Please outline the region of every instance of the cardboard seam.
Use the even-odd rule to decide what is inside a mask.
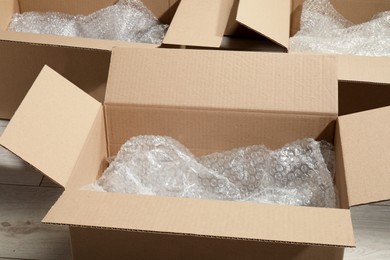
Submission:
[[[113,107],[126,107],[141,108],[160,109],[183,110],[195,111],[216,112],[226,112],[249,113],[273,114],[287,115],[306,116],[331,117],[337,120],[338,113],[309,112],[301,111],[303,112],[297,111],[289,111],[283,110],[279,111],[265,110],[245,109],[233,108],[223,108],[201,107],[194,107],[196,106],[188,107],[180,106],[158,105],[152,105],[132,104],[128,104],[116,103],[118,104],[110,103],[105,103],[104,106],[108,108]]]
[[[351,207],[350,203],[347,179],[346,174],[344,160],[344,155],[342,141],[341,131],[340,127],[339,120],[337,120],[336,123],[334,140],[335,148],[336,148],[336,139],[339,143],[337,149],[339,149],[340,154],[341,152],[343,162],[342,163],[342,169],[344,173],[343,179],[344,183],[345,181],[344,190],[346,197],[348,207]],[[336,172],[336,174],[340,174],[340,172]],[[339,194],[336,195],[339,196],[340,196],[341,195]],[[336,164],[338,163],[336,160]],[[340,191],[337,192],[340,193]],[[339,201],[340,199],[340,197],[339,197]],[[336,136],[337,134],[337,138]]]
[[[247,241],[258,242],[269,243],[288,244],[297,245],[320,246],[324,247],[341,248],[354,248],[357,246],[341,245],[322,244],[318,243],[296,242],[275,240],[257,239],[244,238],[234,237],[220,236],[204,235],[189,233],[182,233],[166,232],[134,229],[116,228],[112,227],[108,227],[90,226],[86,225],[68,224],[62,223],[46,222],[42,222],[45,224],[64,226],[76,227],[85,228],[90,228],[107,230],[118,231],[133,232],[142,233],[149,234],[147,233],[153,234],[170,235],[179,236],[198,237],[202,237],[216,239],[226,240]]]
[[[67,186],[70,180],[73,176],[73,175],[75,168],[78,164],[81,158],[80,158],[83,151],[87,142],[91,137],[91,131],[92,127],[94,127],[97,120],[98,120],[98,116],[100,111],[100,109],[99,109],[96,114],[93,122],[89,128],[88,134],[85,139],[84,138],[83,144],[78,154],[77,160],[75,162],[72,168],[71,173],[67,181],[66,180],[66,185],[64,185],[64,189]],[[108,155],[106,150],[106,152],[106,158]],[[107,135],[106,132],[105,134]],[[105,121],[104,119],[103,121]]]
[[[110,125],[111,127],[111,121],[109,118],[110,118],[107,113],[108,113],[106,107],[107,106],[102,105],[104,120],[104,125],[106,140],[106,158],[109,158],[111,156],[110,153],[110,148],[111,139],[109,134],[108,134],[111,130]],[[110,121],[110,122],[106,122],[109,121]]]

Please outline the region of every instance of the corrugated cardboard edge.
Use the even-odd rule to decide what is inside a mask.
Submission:
[[[17,155],[49,177],[59,184],[65,187],[79,156],[81,150],[88,135],[90,129],[101,107],[100,103],[78,88],[50,68],[45,66],[41,72],[5,130],[1,138],[1,145]]]
[[[166,44],[210,47],[219,47],[221,44],[230,13],[234,2],[234,0],[215,0],[211,1],[207,0],[181,0],[180,4],[172,21],[163,42]]]
[[[349,210],[287,206],[238,202],[151,196],[83,191],[66,191],[64,193],[46,216],[42,222],[97,228],[101,228],[142,232],[150,232],[222,238],[267,241],[276,241],[287,243],[297,243],[334,246],[351,247],[355,245]]]
[[[370,203],[390,199],[390,129],[390,106],[384,108],[376,109],[349,115],[339,117],[338,121],[338,125],[340,132],[340,139],[343,150],[344,165],[346,180],[349,204],[351,206]]]
[[[390,84],[390,57],[369,57],[363,56],[341,55],[337,55],[338,65],[338,74],[339,80],[346,81],[369,82],[375,83]]]
[[[70,37],[51,35],[38,34],[3,31],[0,31],[0,41],[11,41],[24,43],[28,44],[47,45],[60,46],[74,48],[93,49],[105,51],[111,51],[113,47],[117,46],[126,47],[149,48],[155,48],[159,46],[159,45],[148,44],[144,43],[133,43],[122,41],[105,40],[97,39]]]
[[[237,21],[242,24],[261,34],[284,47],[288,48],[289,44],[290,21],[291,1],[287,0],[240,0],[237,16]]]

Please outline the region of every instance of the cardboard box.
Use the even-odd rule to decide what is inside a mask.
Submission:
[[[196,46],[200,47],[255,50],[260,51],[288,52],[289,46],[289,38],[299,31],[303,0],[218,0],[212,2],[205,0],[182,0],[171,23],[170,29],[165,38],[163,43],[184,45],[190,48]],[[383,106],[390,105],[390,90],[385,90],[379,86],[385,84],[390,88],[390,57],[369,57],[345,55],[338,55],[338,78],[341,84],[340,107],[341,114],[345,114]],[[390,1],[386,0],[371,1],[367,0],[332,0],[332,3],[337,10],[348,19],[356,23],[365,22],[378,12],[390,10]],[[372,97],[368,103],[364,93],[369,93]],[[244,34],[247,39],[237,38],[237,33],[239,36]]]
[[[0,143],[64,187],[65,191],[42,221],[46,223],[69,225],[74,259],[241,259],[343,259],[343,247],[351,247],[355,245],[349,208],[356,205],[390,199],[389,153],[390,107],[339,117],[337,108],[338,104],[336,62],[334,56],[291,54],[292,55],[239,52],[159,49],[114,48],[112,57],[105,101],[101,104],[48,67],[44,68],[1,137]],[[238,202],[82,191],[81,187],[96,180],[107,166],[106,158],[116,154],[121,145],[131,137],[144,134],[166,135],[177,139],[197,155],[256,144],[265,144],[273,149],[300,138],[311,137],[330,141],[335,144],[337,161],[336,185],[339,192],[340,208],[334,209],[263,204],[251,202]]]
[[[156,45],[148,44],[141,44],[118,41],[59,36],[28,33],[12,32],[7,31],[8,25],[14,13],[21,12],[37,11],[44,12],[53,11],[71,14],[81,14],[86,15],[103,8],[115,4],[116,0],[66,0],[0,0],[0,118],[10,119],[41,69],[46,63],[98,100],[103,101],[108,73],[111,50],[114,46],[156,47]],[[142,0],[145,4],[162,22],[169,23],[172,17],[177,0]]]

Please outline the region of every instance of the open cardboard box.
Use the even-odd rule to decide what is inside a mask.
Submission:
[[[242,45],[246,49],[287,52],[289,48],[289,38],[299,31],[303,0],[219,0],[213,1],[201,0],[182,0],[171,23],[170,28],[164,40],[165,44],[177,44],[184,45],[190,48],[194,47],[225,48],[234,48],[235,44]],[[337,55],[338,61],[338,75],[342,92],[340,103],[342,114],[360,111],[385,105],[390,105],[390,75],[390,57],[369,57],[345,55]],[[344,16],[355,23],[361,23],[367,21],[376,13],[390,10],[390,1],[386,0],[331,0],[334,7]],[[235,35],[235,33],[247,34],[249,30],[252,31],[247,42],[231,41],[226,35]],[[256,34],[261,35],[270,41],[254,40]],[[369,95],[374,95],[369,104],[364,93],[372,91]],[[388,85],[388,91],[384,91],[381,85]],[[355,94],[354,89],[350,89],[352,84],[359,94]],[[385,92],[386,100],[383,98]]]
[[[157,46],[150,44],[141,44],[118,41],[94,39],[14,32],[6,31],[13,14],[20,12],[38,11],[43,12],[61,12],[71,14],[81,14],[86,15],[114,4],[118,0],[0,0],[0,118],[10,119],[43,66],[47,64],[70,80],[99,101],[103,102],[108,73],[111,50],[113,46],[120,46],[153,48]],[[142,0],[145,4],[162,22],[169,23],[177,5],[177,0]]]
[[[79,259],[277,259],[343,259],[344,247],[355,246],[349,207],[356,205],[390,199],[390,166],[389,155],[390,107],[339,117],[335,56],[188,50],[114,48],[112,57],[105,101],[101,104],[48,67],[44,68],[1,137],[0,143],[64,187],[65,191],[43,220],[44,223],[69,225],[74,258]],[[263,204],[253,203],[96,192],[80,190],[82,186],[94,182],[107,167],[106,158],[116,154],[121,145],[130,137],[147,134],[171,136],[181,142],[197,155],[256,144],[265,144],[273,149],[300,138],[311,137],[335,143],[337,172],[335,182],[339,192],[340,208],[336,209]]]

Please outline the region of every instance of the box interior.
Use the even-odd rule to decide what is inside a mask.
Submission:
[[[335,9],[347,19],[357,24],[366,22],[372,18],[372,16],[380,12],[386,11],[390,10],[390,2],[386,0],[379,0],[375,1],[365,0],[330,0]],[[294,34],[299,31],[300,27],[300,18],[302,10],[302,6],[303,0],[292,0],[291,19],[290,32],[290,36],[296,35]]]
[[[115,49],[112,60],[109,85],[113,88],[108,89],[104,106],[107,134],[108,156],[114,156],[122,144],[132,137],[140,135],[156,135],[171,136],[189,148],[196,156],[258,144],[264,144],[273,149],[279,148],[290,142],[307,137],[334,142],[335,124],[337,117],[337,97],[333,96],[333,90],[325,93],[323,88],[319,86],[317,90],[309,89],[298,91],[299,97],[292,93],[283,93],[277,89],[291,83],[291,77],[312,88],[313,85],[332,86],[332,71],[327,71],[325,63],[318,67],[325,78],[301,75],[301,68],[295,68],[291,64],[294,60],[282,61],[272,56],[260,56],[264,59],[269,58],[276,68],[280,62],[284,63],[284,77],[276,79],[269,67],[263,71],[258,66],[267,62],[256,62],[260,57],[242,53],[237,57],[221,52],[213,52],[216,56],[204,52],[190,51],[193,63],[185,68],[181,66],[181,59],[189,59],[187,55],[179,51],[147,50],[155,53],[154,54],[126,49]],[[301,104],[297,102],[311,100],[322,93],[328,95],[333,102],[321,105],[318,101],[324,96],[318,96],[318,100],[311,104]],[[211,63],[224,60],[215,72],[203,67],[205,59]],[[230,100],[225,97],[219,99],[216,91],[222,91],[223,87],[236,98]],[[149,63],[148,58],[157,55],[160,62]],[[236,73],[228,71],[238,68],[245,63],[253,65],[240,68]],[[265,84],[270,84],[259,91],[259,79]],[[177,63],[168,66],[173,54]],[[124,57],[131,56],[133,61],[131,65]],[[266,96],[273,96],[273,101],[268,103]],[[186,79],[180,79],[179,69]],[[170,94],[164,93],[169,84]],[[320,60],[314,57],[312,65]],[[153,79],[149,74],[155,74],[157,79]],[[287,107],[291,105],[295,108],[289,111]],[[230,67],[235,61],[238,67]],[[125,86],[132,85],[131,91]],[[311,106],[313,113],[306,109]],[[307,90],[307,98],[302,96]],[[342,208],[347,208],[348,204],[343,204]],[[311,61],[307,63],[303,66],[310,66]],[[295,59],[304,58],[298,55]],[[241,64],[240,59],[245,60]],[[168,72],[161,68],[167,68]],[[188,95],[189,90],[192,94]]]

